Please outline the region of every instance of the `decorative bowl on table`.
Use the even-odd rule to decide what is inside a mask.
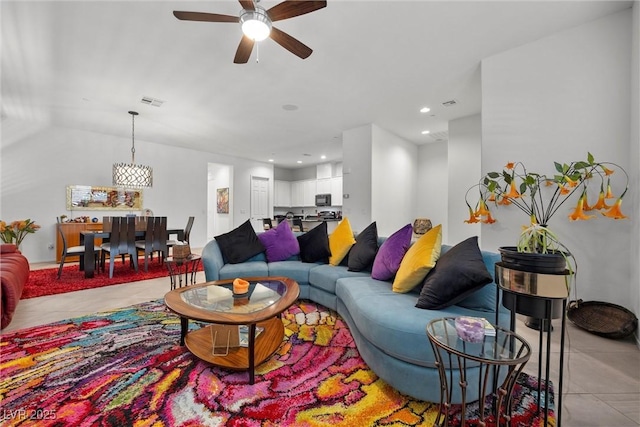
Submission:
[[[458,337],[464,341],[474,343],[482,342],[485,334],[484,323],[481,319],[465,316],[455,317],[455,326]]]

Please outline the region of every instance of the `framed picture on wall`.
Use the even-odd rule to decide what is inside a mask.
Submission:
[[[229,187],[226,188],[218,188],[216,191],[216,197],[217,213],[222,213],[229,214]]]
[[[67,185],[66,204],[67,210],[126,210],[131,211],[143,209],[142,189],[127,189],[119,187],[91,186],[81,185]]]

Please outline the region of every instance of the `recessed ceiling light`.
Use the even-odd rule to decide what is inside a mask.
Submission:
[[[299,107],[296,105],[290,104],[286,104],[282,106],[283,109],[287,111],[293,111],[298,110]]]
[[[269,162],[274,162],[274,159],[268,159]]]
[[[321,159],[326,159],[326,155],[321,155]]]
[[[421,132],[423,135],[426,135],[430,133],[430,132],[429,130],[425,130]]]
[[[422,113],[426,113],[430,111],[430,108],[428,107],[424,107],[420,109],[421,114]]]
[[[303,162],[300,160],[298,160],[297,163],[300,164]]]

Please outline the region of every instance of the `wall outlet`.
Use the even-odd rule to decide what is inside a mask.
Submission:
[[[55,249],[54,248],[54,244],[53,243],[49,243],[48,245],[48,249],[51,250]]]

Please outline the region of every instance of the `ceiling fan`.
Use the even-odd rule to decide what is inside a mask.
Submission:
[[[198,12],[174,11],[174,16],[181,20],[211,22],[226,22],[241,23],[243,34],[233,62],[238,64],[247,63],[256,41],[260,41],[269,37],[292,53],[303,59],[311,55],[313,50],[288,34],[272,26],[272,22],[282,20],[309,13],[317,10],[326,7],[327,1],[287,0],[274,6],[267,10],[262,7],[252,0],[238,0],[243,8],[237,16]]]

